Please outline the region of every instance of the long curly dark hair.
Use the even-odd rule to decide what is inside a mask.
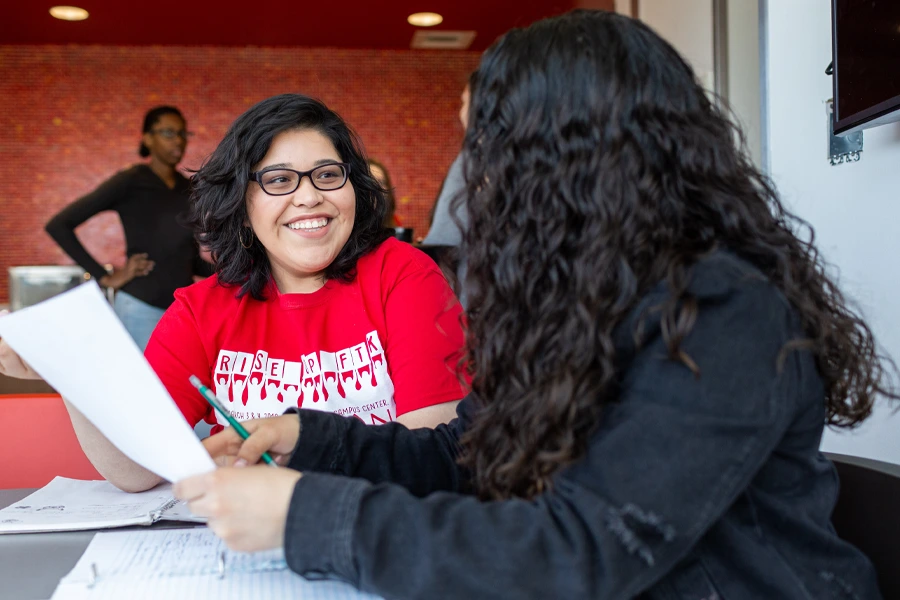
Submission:
[[[473,470],[477,492],[484,498],[532,497],[549,487],[553,474],[583,455],[605,405],[615,401],[616,358],[612,332],[655,284],[666,280],[674,299],[663,307],[662,330],[671,358],[697,368],[678,347],[696,320],[697,305],[685,293],[694,262],[716,248],[726,248],[758,267],[784,294],[798,312],[808,338],[794,343],[813,350],[826,388],[827,424],[848,427],[869,416],[876,393],[897,398],[884,373],[870,329],[845,301],[814,245],[811,227],[785,209],[771,183],[749,162],[741,134],[710,100],[679,53],[642,23],[607,11],[576,11],[507,33],[486,52],[478,69],[465,145],[468,223],[464,243],[469,268],[465,283],[469,297],[466,365],[483,408],[463,439],[462,464]]]
[[[319,100],[299,94],[281,94],[259,102],[237,118],[214,151],[192,178],[191,209],[188,219],[200,243],[209,249],[214,260],[219,283],[240,286],[238,297],[248,293],[254,298],[262,300],[271,275],[271,268],[265,249],[246,226],[248,219],[246,200],[250,172],[266,155],[274,138],[284,131],[307,129],[318,131],[332,142],[341,160],[350,164],[349,178],[356,195],[355,221],[348,240],[336,258],[325,270],[325,278],[348,282],[353,279],[358,259],[374,249],[391,234],[382,228],[386,208],[385,191],[370,173],[366,156],[359,138],[340,116]]]

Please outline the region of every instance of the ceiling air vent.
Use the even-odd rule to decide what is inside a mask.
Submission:
[[[417,30],[412,39],[411,48],[423,49],[446,49],[465,50],[470,46],[476,35],[476,31],[453,31],[427,30]]]

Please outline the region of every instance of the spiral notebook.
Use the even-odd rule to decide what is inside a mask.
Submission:
[[[47,485],[16,503],[0,510],[0,534],[27,533],[100,529],[140,525],[149,525],[160,520],[200,522],[206,521],[191,515],[185,504],[174,499],[170,484],[160,485],[148,491],[137,493],[122,492],[107,481],[91,481],[56,477]]]
[[[141,530],[98,533],[71,572],[63,578],[52,596],[52,600],[118,600],[125,598],[132,600],[171,598],[212,599],[219,600],[299,598],[314,600],[377,600],[375,596],[360,592],[347,583],[330,580],[307,580],[289,570],[281,550],[252,553],[232,552],[206,528],[189,529]]]

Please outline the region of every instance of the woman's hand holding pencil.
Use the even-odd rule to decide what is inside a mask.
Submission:
[[[237,421],[223,405],[211,390],[201,382],[197,376],[191,375],[189,379],[191,383],[213,408],[228,422],[230,426],[243,440],[247,440],[251,436],[241,423]],[[272,466],[277,466],[274,460],[268,452],[263,451],[260,456],[264,462]]]
[[[276,464],[283,465],[287,463],[298,440],[300,431],[299,414],[289,414],[281,416],[252,420],[241,423],[250,436],[245,439],[232,427],[227,428],[220,432],[203,440],[204,445],[216,463],[222,466],[233,466],[240,467],[258,463],[264,454],[268,453]]]

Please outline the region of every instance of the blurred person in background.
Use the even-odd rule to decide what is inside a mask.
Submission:
[[[453,200],[458,196],[465,193],[465,182],[463,169],[464,155],[461,150],[452,163],[442,184],[441,189],[430,214],[430,225],[427,235],[420,240],[421,248],[439,263],[464,308],[468,303],[468,296],[462,284],[465,278],[466,262],[458,250],[463,234],[468,222],[468,216],[463,203],[454,204]],[[464,131],[467,129],[473,76],[469,80],[460,96],[459,120]]]
[[[400,221],[395,214],[396,208],[396,201],[392,181],[389,172],[382,162],[373,158],[369,158],[368,163],[371,174],[377,180],[384,190],[385,202],[385,208],[384,227],[390,229],[402,226]]]
[[[437,199],[432,209],[430,217],[430,225],[428,233],[421,241],[422,245],[443,246],[458,246],[461,241],[461,228],[465,228],[467,221],[467,216],[464,210],[459,210],[456,219],[452,213],[452,200],[460,193],[464,191],[465,183],[463,175],[463,155],[461,151],[452,163],[444,180]],[[460,97],[459,119],[464,131],[467,129],[471,91],[471,82],[465,85]]]
[[[64,208],[46,224],[45,230],[71,258],[103,286],[115,290],[115,311],[138,346],[143,350],[163,312],[173,303],[175,290],[192,284],[197,276],[208,276],[213,267],[201,258],[191,228],[182,222],[189,208],[189,181],[176,168],[184,156],[189,135],[185,119],[176,107],[158,106],[148,111],[144,119],[139,155],[150,160],[134,165],[109,178],[94,190]],[[76,227],[103,211],[117,211],[123,226],[127,258],[124,266],[116,268],[110,273],[85,249],[75,233]]]

